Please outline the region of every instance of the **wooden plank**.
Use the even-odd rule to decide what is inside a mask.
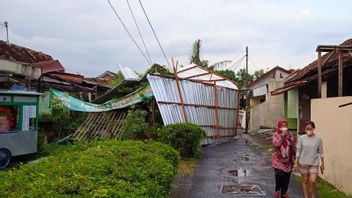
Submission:
[[[343,67],[342,52],[340,51],[338,51],[338,96],[341,97],[343,96]]]
[[[95,120],[93,125],[88,132],[89,133],[87,138],[89,139],[93,138],[91,137],[95,135],[94,134],[97,130],[99,126],[99,123],[102,122],[100,121],[104,119],[104,116],[100,115],[103,113],[99,113],[99,115],[96,120]]]
[[[178,93],[180,100],[183,113],[185,122],[186,124],[188,121],[187,116],[185,108],[183,99],[182,94],[179,83],[179,79],[177,74],[177,70],[173,59],[174,69],[174,75],[175,79],[178,92]]]
[[[240,91],[237,91],[235,93],[237,92],[237,107],[235,117],[235,124],[234,126],[236,127],[235,134],[237,137],[238,133],[238,124],[239,116],[240,100]]]
[[[220,138],[219,129],[219,122],[218,107],[217,109],[218,103],[217,90],[216,86],[216,82],[214,82],[214,104],[215,108],[216,122],[216,135],[218,140]]]
[[[107,120],[109,118],[110,114],[110,112],[102,112],[101,115],[102,119],[97,123],[95,124],[97,124],[97,128],[91,133],[91,138],[93,139],[98,137],[103,129],[106,128]]]
[[[82,130],[82,133],[77,136],[76,139],[78,140],[82,140],[84,136],[87,136],[85,135],[89,132],[90,126],[95,122],[93,122],[96,118],[97,117],[97,113],[92,113],[91,116],[91,118],[89,122],[84,124],[87,126]]]
[[[317,88],[318,94],[317,92],[318,98],[321,98],[322,81],[322,72],[321,57],[321,51],[318,51],[318,90]]]
[[[111,134],[111,138],[114,139],[116,139],[116,134],[114,130],[116,123],[117,125],[116,121],[120,115],[120,112],[116,111],[115,111],[112,117],[111,117],[109,129],[108,129]]]
[[[184,79],[188,80],[194,78],[203,76],[210,75],[209,73],[203,73],[201,74],[196,74],[198,75],[189,76],[182,79]],[[195,80],[196,80],[196,79],[195,78]]]
[[[91,118],[91,114],[88,114],[88,115],[85,120],[79,127],[72,136],[72,138],[74,138],[80,134],[82,132],[86,125],[85,123],[87,123]]]
[[[123,112],[122,111],[119,115],[117,122],[117,123],[114,128],[113,131],[115,135],[115,140],[119,139],[121,134],[121,133],[120,129],[126,116],[127,115]]]

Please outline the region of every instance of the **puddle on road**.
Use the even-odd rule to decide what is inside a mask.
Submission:
[[[250,155],[246,153],[242,152],[238,153],[234,161],[249,161],[250,159]]]
[[[224,194],[230,193],[234,194],[243,195],[259,195],[264,196],[265,194],[265,192],[261,189],[259,185],[253,184],[232,184],[228,185],[222,185],[221,192]]]
[[[245,156],[237,158],[233,161],[249,161],[250,160],[249,156]]]
[[[245,169],[240,168],[240,169],[229,170],[228,173],[230,176],[239,177],[248,177],[250,175],[250,171]]]

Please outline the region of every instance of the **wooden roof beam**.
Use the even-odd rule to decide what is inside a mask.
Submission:
[[[317,52],[321,51],[319,52],[330,52],[335,50],[338,49],[342,51],[352,51],[352,45],[319,45],[316,50]]]

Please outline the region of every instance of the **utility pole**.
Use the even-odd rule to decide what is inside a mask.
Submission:
[[[246,46],[246,74],[245,85],[246,101],[246,115],[245,113],[246,117],[245,118],[246,120],[245,133],[248,134],[248,121],[249,107],[248,109],[249,104],[248,95],[249,95],[248,88],[248,73],[249,75],[248,70],[248,46]]]
[[[8,22],[6,21],[5,20],[4,25],[6,29],[7,43],[9,43],[8,29]]]
[[[246,46],[246,71],[248,75],[248,46]],[[248,83],[248,82],[246,79],[246,87]]]

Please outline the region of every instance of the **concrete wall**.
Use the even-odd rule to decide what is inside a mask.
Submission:
[[[352,145],[352,105],[340,108],[337,106],[351,102],[352,102],[352,97],[338,97],[336,98],[313,99],[311,103],[311,117],[314,122],[315,120],[317,134],[322,137],[324,143],[325,155],[325,161],[326,170],[321,177],[341,190],[351,195],[352,195]]]
[[[278,118],[283,118],[284,116],[284,95],[282,94],[275,96],[271,96],[271,94],[267,94],[266,99],[266,101],[260,104],[253,106],[251,106],[250,117],[250,129],[252,130],[256,130],[260,128],[261,126],[266,127],[275,128]],[[284,84],[281,82],[270,82],[268,85],[269,89],[268,91],[269,93],[274,90],[282,86]],[[251,104],[256,104],[254,100]]]
[[[39,97],[39,116],[44,116],[50,114],[51,114],[51,108],[50,103],[51,95],[50,91],[45,91],[44,94]]]
[[[34,68],[28,65],[24,65],[19,63],[5,60],[0,59],[0,71],[5,71],[23,75],[37,79],[41,76],[41,69],[39,68]]]

